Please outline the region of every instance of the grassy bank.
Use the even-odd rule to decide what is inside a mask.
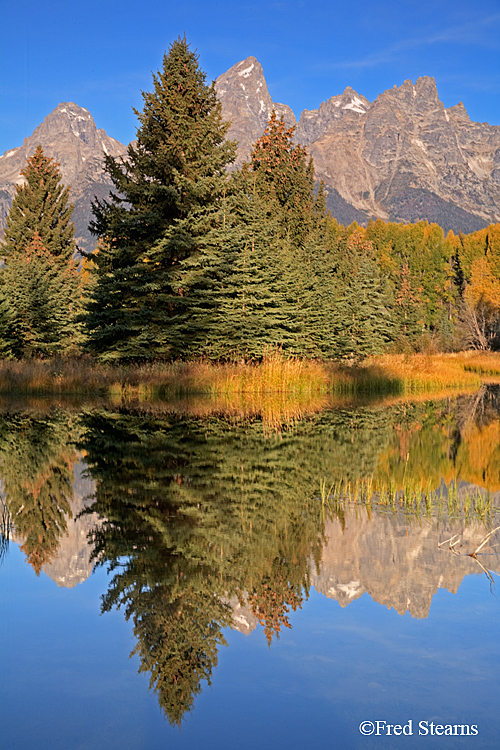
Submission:
[[[266,394],[299,395],[303,398],[331,395],[398,395],[439,392],[447,389],[479,387],[482,382],[500,382],[500,354],[467,352],[447,355],[386,355],[372,358],[361,364],[344,364],[303,360],[287,357],[275,349],[267,355],[260,364],[215,364],[207,362],[177,363],[157,363],[139,366],[103,366],[90,359],[9,361],[0,361],[0,395],[53,395],[103,396],[117,400],[145,400],[195,394],[205,394],[215,398],[228,397],[257,398]]]

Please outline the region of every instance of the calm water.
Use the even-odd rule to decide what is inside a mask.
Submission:
[[[3,655],[1,748],[265,748],[417,748],[431,744],[452,748],[498,748],[500,733],[498,706],[500,657],[498,584],[500,530],[487,537],[500,523],[500,406],[498,390],[485,389],[476,395],[426,403],[353,405],[319,411],[276,429],[277,420],[212,412],[207,404],[134,408],[10,405],[0,411],[0,474],[2,478],[0,596]],[[379,721],[378,734],[363,736],[359,724]]]

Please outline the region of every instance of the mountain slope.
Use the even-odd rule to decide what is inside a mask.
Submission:
[[[126,153],[126,147],[97,128],[91,115],[87,110],[74,104],[65,102],[58,105],[20,146],[4,153],[0,158],[0,227],[5,226],[5,219],[15,193],[15,185],[22,182],[21,170],[25,167],[27,157],[31,156],[37,146],[41,145],[46,155],[52,157],[59,164],[63,183],[71,187],[70,200],[75,206],[73,217],[76,231],[77,242],[84,250],[90,250],[95,244],[95,240],[88,231],[88,225],[91,218],[91,202],[96,194],[100,198],[107,196],[111,187],[111,183],[103,171],[104,153],[116,156]]]
[[[223,119],[231,121],[231,126],[227,138],[237,140],[239,144],[238,148],[237,165],[248,159],[252,146],[262,135],[273,109],[284,119],[288,127],[296,124],[296,119],[291,109],[286,105],[273,102],[269,93],[260,63],[253,56],[239,62],[218,78],[215,83],[215,87],[222,106]]]

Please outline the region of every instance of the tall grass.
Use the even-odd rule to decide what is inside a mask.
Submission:
[[[371,358],[363,363],[340,363],[305,360],[287,356],[278,349],[269,349],[260,363],[214,363],[205,361],[165,363],[159,362],[138,366],[113,366],[100,364],[89,358],[16,361],[0,361],[0,394],[59,395],[64,394],[104,396],[121,401],[153,399],[203,393],[212,397],[269,394],[322,396],[327,395],[401,395],[443,391],[452,388],[477,388],[484,381],[500,382],[500,355],[465,353],[446,355],[385,355]]]

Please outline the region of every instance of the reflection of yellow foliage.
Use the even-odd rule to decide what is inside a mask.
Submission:
[[[487,425],[480,427],[473,425],[466,430],[463,436],[463,441],[458,451],[457,460],[461,478],[472,483],[483,486],[492,491],[500,491],[500,421],[496,420]]]
[[[480,426],[472,422],[462,430],[457,450],[454,449],[454,434],[446,420],[439,419],[434,425],[418,429],[414,424],[403,428],[396,426],[392,443],[379,454],[377,471],[370,479],[384,492],[392,485],[396,491],[411,487],[422,492],[437,490],[443,479],[447,486],[452,482],[463,481],[482,487],[492,492],[500,491],[500,420],[495,419],[488,424]]]

